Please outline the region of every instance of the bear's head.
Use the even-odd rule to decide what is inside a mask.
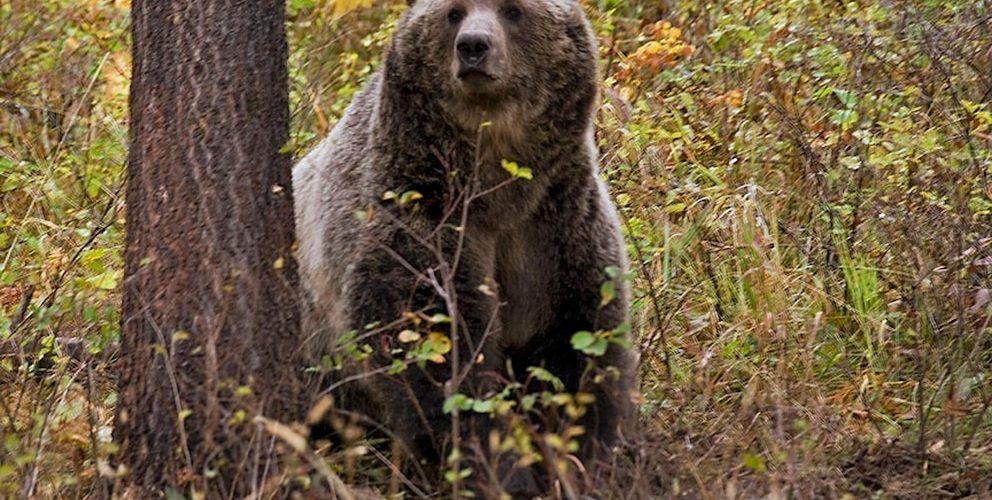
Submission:
[[[527,122],[571,106],[570,114],[588,114],[591,109],[575,109],[576,106],[590,108],[596,92],[596,45],[587,21],[577,0],[415,0],[401,19],[386,57],[387,81],[398,82],[408,95],[425,97],[431,105],[435,104],[461,128],[472,130],[483,122]]]

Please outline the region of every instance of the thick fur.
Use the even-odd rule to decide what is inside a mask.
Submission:
[[[419,0],[401,17],[381,70],[372,76],[328,138],[301,160],[294,170],[299,262],[313,309],[308,328],[318,354],[328,351],[344,331],[364,332],[367,324],[390,324],[407,311],[442,309],[443,303],[425,278],[458,258],[455,280],[462,341],[459,345],[463,365],[475,348],[482,352],[459,391],[479,396],[507,382],[506,361],[518,376],[529,366],[544,366],[563,380],[570,391],[578,391],[589,360],[569,345],[575,331],[612,329],[627,321],[628,289],[623,281],[616,282],[616,299],[601,308],[600,287],[610,266],[626,272],[627,264],[616,211],[598,174],[592,117],[597,98],[596,46],[586,19],[575,0],[516,0],[519,19],[509,20],[505,2],[494,0]],[[399,376],[370,377],[366,384],[392,430],[422,457],[439,460],[449,433],[450,416],[442,414],[443,384],[450,379],[451,365],[427,363],[422,369],[414,366]],[[633,366],[630,353],[613,343],[596,366],[616,368],[596,386],[582,387],[597,399],[582,421],[588,430],[581,450],[586,459],[615,442],[620,425],[629,416]],[[492,78],[481,82],[460,79],[456,42],[460,33],[470,29],[491,35],[492,47],[484,69]],[[505,158],[532,169],[533,180],[519,179],[470,202],[465,227],[460,227],[466,189],[485,190],[510,179],[500,162]],[[377,349],[367,370],[390,364],[398,329],[384,329],[372,343]],[[385,192],[419,191],[423,198],[405,206],[382,199]],[[491,424],[484,418],[474,418],[464,426],[483,437]],[[452,22],[451,9],[462,12],[461,22]],[[495,294],[479,289],[485,283]]]

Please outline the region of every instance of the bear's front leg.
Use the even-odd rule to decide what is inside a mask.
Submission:
[[[372,335],[374,375],[371,386],[385,414],[370,416],[388,419],[389,426],[417,458],[432,467],[442,465],[452,444],[452,415],[443,411],[445,399],[454,394],[483,398],[497,383],[496,371],[503,363],[494,341],[498,327],[495,299],[479,288],[491,272],[491,254],[483,243],[467,238],[460,239],[454,231],[445,235],[422,228],[415,235],[407,225],[389,230],[388,237],[380,237],[375,247],[365,252],[355,269],[355,284],[350,296],[352,324],[356,331],[377,331]],[[489,416],[470,412],[461,412],[457,436],[463,456],[470,459],[483,449],[492,425]],[[438,320],[440,313],[449,318]]]
[[[552,263],[555,270],[549,289],[549,317],[546,324],[527,344],[508,353],[516,370],[522,370],[529,366],[542,366],[562,380],[568,393],[590,393],[595,398],[578,422],[586,431],[580,439],[580,456],[584,461],[597,459],[617,441],[622,427],[628,421],[632,410],[630,392],[634,386],[634,371],[633,353],[628,348],[621,327],[628,323],[629,292],[625,277],[627,263],[612,207],[605,203],[590,202],[583,210],[555,211],[543,226],[554,230],[547,233],[549,252],[559,256]],[[605,339],[605,352],[600,352],[603,340],[596,347],[584,344],[573,345],[572,338],[578,332],[589,332],[585,338]],[[570,217],[561,217],[563,213],[577,214]],[[611,282],[612,286],[602,287],[605,282]]]

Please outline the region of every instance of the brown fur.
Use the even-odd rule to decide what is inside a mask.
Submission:
[[[464,354],[482,343],[483,362],[475,364],[459,391],[480,396],[506,382],[508,360],[518,376],[529,366],[544,366],[561,378],[569,391],[578,391],[588,359],[570,346],[570,337],[579,330],[611,329],[627,321],[628,288],[618,280],[616,299],[601,308],[599,291],[610,265],[625,272],[627,265],[615,209],[597,172],[592,117],[597,95],[596,44],[581,9],[574,0],[516,0],[521,18],[509,20],[508,2],[493,0],[419,0],[402,16],[381,70],[371,78],[327,139],[301,161],[294,170],[300,264],[313,307],[309,328],[318,354],[329,350],[343,332],[398,319],[404,311],[439,308],[444,304],[423,277],[453,261],[458,245],[462,245],[455,278]],[[449,364],[426,364],[393,377],[372,377],[366,386],[393,431],[421,456],[438,461],[448,436],[450,416],[442,413],[443,383],[451,377]],[[633,366],[631,353],[613,344],[596,365],[617,367],[619,373],[588,389],[597,400],[582,422],[589,430],[581,452],[586,459],[615,442],[620,424],[629,416]],[[488,35],[491,49],[482,68],[488,78],[460,79],[456,43],[467,30]],[[533,169],[533,180],[518,180],[472,202],[463,234],[457,229],[466,186],[487,189],[510,178],[500,164],[503,158]],[[413,189],[423,195],[415,209],[381,201],[387,189],[399,193]],[[465,415],[467,432],[487,433],[489,418]],[[397,347],[396,331],[384,331],[372,345]],[[391,363],[389,350],[379,350],[369,368]],[[480,284],[495,282],[496,296],[479,291]],[[371,220],[359,220],[354,212],[371,208]],[[452,23],[452,8],[463,15]]]

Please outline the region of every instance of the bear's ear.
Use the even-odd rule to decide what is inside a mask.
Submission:
[[[412,7],[416,2],[418,0],[406,0],[408,7]]]

